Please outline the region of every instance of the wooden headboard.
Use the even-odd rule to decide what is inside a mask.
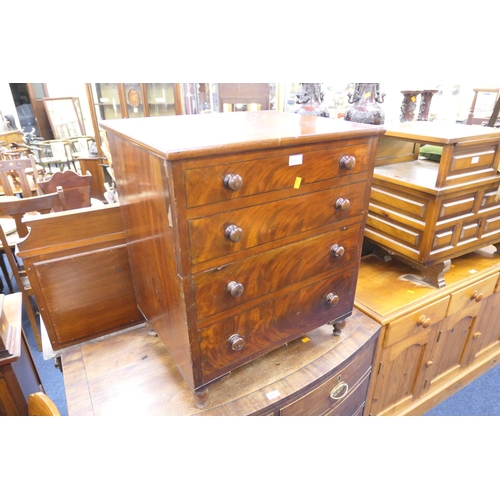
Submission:
[[[53,350],[57,350],[130,327],[145,322],[137,307],[119,205],[105,205],[101,207],[94,207],[47,214],[25,222],[31,232],[18,246],[18,256],[22,259]]]

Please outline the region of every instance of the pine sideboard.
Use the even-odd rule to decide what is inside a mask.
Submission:
[[[362,257],[355,306],[380,324],[381,329],[367,401],[365,415],[421,415],[499,362],[500,358],[500,256],[494,253],[495,247],[488,246],[483,249],[452,259],[444,288],[436,288],[426,283],[421,274],[413,268],[395,259],[381,259],[372,254]]]

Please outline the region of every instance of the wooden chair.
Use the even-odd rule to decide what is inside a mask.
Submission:
[[[4,195],[13,196],[19,193],[24,198],[31,197],[37,194],[38,182],[42,177],[42,171],[38,166],[33,156],[7,160],[0,160],[0,181],[3,193]]]
[[[52,173],[52,168],[55,167],[62,171],[65,167],[70,168],[71,166],[76,170],[73,159],[71,144],[65,140],[48,140],[37,143],[37,147],[39,148],[39,164],[43,167],[46,172]]]
[[[467,121],[466,123],[469,125],[477,124],[490,127],[496,127],[500,126],[498,119],[500,108],[500,88],[482,89],[474,89],[474,95]]]
[[[67,210],[89,207],[91,206],[91,191],[92,175],[81,175],[69,170],[62,172],[56,172],[51,176],[43,181],[38,181],[38,186],[41,193],[46,194],[57,192],[57,187],[63,187],[65,202]]]
[[[11,217],[15,220],[17,229],[18,241],[28,235],[28,229],[22,220],[26,214],[39,213],[46,213],[52,211],[61,211],[66,209],[63,190],[59,189],[56,193],[20,199],[10,198],[5,202],[5,197],[0,197],[0,217]],[[39,350],[42,351],[41,335],[37,324],[33,292],[31,286],[24,270],[19,264],[15,257],[14,247],[17,240],[8,240],[2,227],[0,224],[0,242],[3,251],[6,256],[19,291],[22,293],[23,301],[34,335]]]
[[[60,416],[60,412],[55,404],[48,395],[42,392],[39,392],[28,395],[28,412],[29,416]]]

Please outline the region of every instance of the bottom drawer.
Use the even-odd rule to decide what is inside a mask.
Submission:
[[[352,312],[357,274],[357,267],[351,267],[337,275],[283,295],[199,331],[202,362],[203,383],[206,383],[259,356],[330,321],[349,316]],[[338,302],[332,306],[325,299],[331,293],[338,297]]]
[[[323,383],[306,395],[280,410],[281,416],[352,415],[358,413],[359,408],[363,406],[366,399],[374,351],[374,343],[371,343],[361,350],[353,354],[354,359],[345,367],[331,376]]]

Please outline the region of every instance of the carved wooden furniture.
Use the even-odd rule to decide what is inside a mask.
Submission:
[[[24,198],[36,195],[37,191],[37,183],[41,176],[41,172],[38,167],[33,156],[25,158],[19,158],[7,160],[0,160],[0,193],[5,195],[12,196],[18,194],[23,196]]]
[[[91,416],[152,415],[222,415],[226,416],[257,415],[363,415],[372,362],[380,325],[357,310],[339,337],[332,337],[330,328],[323,326],[233,371],[231,376],[214,384],[206,408],[200,409],[192,404],[192,393],[162,341],[144,327],[140,327],[66,349],[61,354],[66,397],[69,416]]]
[[[64,194],[59,187],[55,193],[39,196],[24,198],[5,196],[0,197],[0,217],[12,217],[16,225],[18,238],[23,238],[28,235],[28,230],[23,221],[28,214],[35,213],[47,213],[51,211],[60,211],[65,209]],[[23,301],[29,321],[31,325],[38,349],[42,351],[41,337],[36,318],[35,304],[33,301],[33,291],[29,280],[26,276],[26,272],[24,266],[15,259],[14,252],[15,241],[12,237],[8,239],[4,232],[2,225],[0,225],[0,241],[2,248],[2,252],[6,255],[10,268],[19,290],[22,294]]]
[[[49,338],[51,348],[55,351],[89,339],[98,337],[144,322],[136,305],[119,205],[74,210],[44,215],[27,222],[31,234],[18,245],[18,255],[23,261],[43,321]]]
[[[426,286],[415,280],[412,268],[396,260],[386,262],[372,255],[362,257],[355,302],[356,307],[377,321],[382,327],[370,386],[365,415],[421,415],[497,364],[500,360],[500,289],[499,285],[500,257],[493,253],[494,248],[488,245],[485,249],[452,259],[452,267],[447,274],[447,285],[441,288]]]
[[[452,125],[429,122],[418,122],[389,126],[378,147],[365,235],[383,250],[421,271],[434,286],[445,286],[445,273],[454,257],[500,242],[500,201],[496,200],[500,179],[497,171],[500,161],[500,130],[480,126]],[[443,147],[440,163],[419,158],[419,149],[424,143]]]
[[[38,187],[43,194],[48,194],[57,192],[58,187],[63,187],[65,204],[67,210],[90,207],[91,205],[91,190],[92,176],[89,174],[84,176],[69,170],[62,172],[58,171],[49,177],[43,180],[38,182]]]
[[[31,393],[43,391],[43,386],[22,328],[22,298],[20,292],[4,296],[0,294],[1,312],[0,321],[1,325],[0,334],[0,416],[28,416],[28,398]]]
[[[105,198],[104,194],[106,190],[104,186],[105,182],[104,167],[103,163],[107,160],[104,157],[80,155],[77,160],[80,166],[82,175],[89,174],[92,176],[91,187],[91,197],[105,202]]]
[[[260,110],[270,110],[270,87],[269,83],[219,83],[219,97],[220,107],[219,111],[224,111],[225,108],[236,112],[241,106],[246,111],[249,105],[254,104],[260,105]]]
[[[204,405],[208,384],[234,369],[327,322],[339,325],[351,314],[376,144],[383,128],[288,113],[262,111],[253,113],[234,113],[169,117],[154,119],[104,121],[101,125],[107,132],[119,195],[138,305],[147,321],[163,340],[198,399],[197,404]]]

